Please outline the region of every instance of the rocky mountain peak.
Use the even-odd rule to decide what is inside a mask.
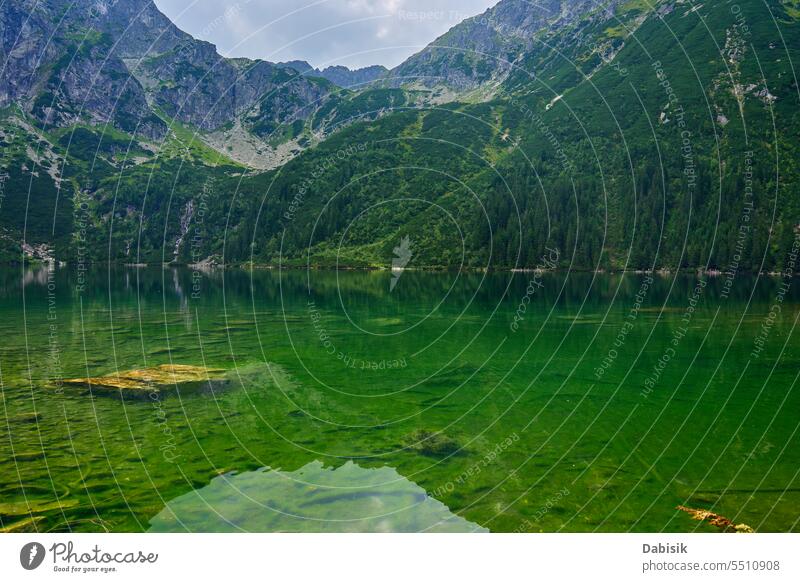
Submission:
[[[445,86],[458,91],[471,90],[487,82],[502,80],[508,73],[514,61],[537,45],[539,36],[546,32],[552,33],[570,26],[592,13],[601,14],[612,13],[621,0],[608,0],[600,4],[595,0],[544,0],[533,2],[522,0],[503,0],[481,14],[464,20],[425,48],[391,71],[389,75],[394,85],[420,85],[426,87]]]

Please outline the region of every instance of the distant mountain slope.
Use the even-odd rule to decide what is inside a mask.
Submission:
[[[495,87],[492,98],[484,102],[409,109],[401,106],[371,124],[355,124],[289,163],[269,181],[269,196],[256,218],[246,217],[240,248],[252,249],[255,261],[267,263],[391,265],[394,248],[408,236],[414,251],[413,265],[538,267],[557,250],[559,266],[584,269],[709,269],[729,272],[791,269],[800,238],[800,90],[793,64],[800,62],[800,22],[791,2],[742,0],[733,8],[723,0],[695,3],[677,0],[652,5],[635,1],[617,5],[613,13],[577,15],[570,26],[546,32],[546,50],[533,45],[518,56],[515,67]],[[302,180],[322,167],[327,169],[310,182]]]
[[[284,63],[278,65],[292,68],[306,76],[318,77],[323,78],[342,88],[358,88],[363,87],[385,76],[388,72],[387,68],[380,65],[376,65],[355,69],[351,69],[340,65],[327,67],[321,70],[313,67],[305,61],[292,61]]]

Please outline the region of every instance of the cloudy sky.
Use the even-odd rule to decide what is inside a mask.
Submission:
[[[194,36],[214,43],[224,56],[243,56],[274,61],[305,60],[318,67],[341,63],[352,68],[376,64],[393,67],[465,18],[479,14],[499,0],[155,0],[158,7],[180,27]]]

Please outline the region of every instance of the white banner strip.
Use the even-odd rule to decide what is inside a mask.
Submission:
[[[359,581],[457,580],[461,581],[512,580],[726,580],[800,580],[800,534],[475,534],[158,534],[83,534],[65,535],[9,534],[0,536],[0,580],[99,579],[121,581],[164,580],[179,581],[193,575],[208,580],[235,577],[270,580]]]

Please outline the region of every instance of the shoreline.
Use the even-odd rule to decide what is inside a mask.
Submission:
[[[266,263],[197,264],[181,263],[142,263],[96,262],[85,263],[46,261],[17,261],[0,263],[4,267],[44,267],[55,264],[59,269],[81,266],[85,267],[109,267],[129,269],[184,269],[201,272],[224,271],[296,271],[300,270],[323,271],[397,272],[440,273],[456,272],[481,273],[542,274],[577,273],[608,275],[670,276],[674,274],[689,275],[703,275],[714,278],[728,276],[730,271],[692,267],[677,269],[659,269],[653,270],[631,269],[613,269],[555,268],[551,269],[508,267],[470,267],[430,266],[397,268],[363,265],[333,265],[317,264],[307,265],[291,264],[277,265]],[[786,273],[782,271],[760,271],[739,270],[734,274],[752,276],[785,277]],[[795,277],[800,276],[800,271],[796,271],[790,276]]]

